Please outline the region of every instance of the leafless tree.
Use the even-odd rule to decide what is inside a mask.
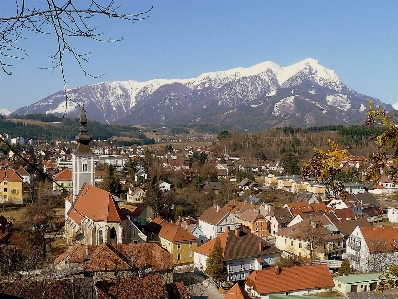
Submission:
[[[19,47],[19,42],[24,39],[31,33],[44,34],[53,36],[56,41],[56,48],[50,57],[52,63],[50,69],[60,68],[61,73],[64,84],[64,89],[66,89],[66,81],[64,69],[64,58],[66,54],[72,55],[84,74],[92,77],[96,77],[88,72],[85,67],[85,63],[88,61],[90,53],[82,53],[77,46],[79,41],[83,38],[101,42],[114,42],[119,41],[123,38],[109,39],[103,38],[100,29],[95,24],[101,17],[113,20],[121,20],[133,23],[148,18],[150,12],[152,7],[145,11],[131,14],[122,11],[120,6],[113,0],[42,0],[36,1],[14,0],[15,9],[10,16],[4,15],[0,12],[0,67],[4,73],[11,75],[12,62],[16,59],[22,59],[28,56],[28,49]],[[1,5],[7,6],[4,0]]]

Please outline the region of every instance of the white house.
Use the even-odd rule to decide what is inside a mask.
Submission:
[[[347,240],[346,249],[346,256],[350,261],[350,265],[354,270],[362,272],[369,272],[382,271],[388,264],[393,263],[398,264],[398,226],[381,226],[361,227],[357,226]]]
[[[227,207],[223,207],[221,210],[218,205],[217,207],[211,207],[204,212],[199,218],[198,227],[203,233],[207,239],[212,239],[224,232],[229,228],[231,230],[241,226],[241,223],[238,217],[231,213],[230,209]]]

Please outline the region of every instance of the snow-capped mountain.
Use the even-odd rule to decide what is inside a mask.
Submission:
[[[32,105],[18,109],[14,114],[30,114],[39,113],[66,114],[71,117],[80,115],[78,104],[84,103],[88,117],[104,123],[116,123],[129,124],[213,122],[243,128],[255,128],[259,129],[276,126],[310,126],[336,124],[350,124],[362,122],[366,118],[367,102],[368,97],[376,105],[381,105],[388,110],[392,110],[391,105],[384,105],[379,100],[360,94],[346,86],[333,71],[322,66],[315,59],[309,58],[290,66],[283,67],[273,62],[268,61],[246,68],[236,68],[224,71],[204,73],[193,79],[156,79],[144,82],[133,81],[105,82],[68,90],[68,101],[65,101],[65,92],[58,92]]]
[[[12,114],[14,112],[8,109],[4,108],[2,109],[0,109],[0,115],[4,116],[8,116]]]

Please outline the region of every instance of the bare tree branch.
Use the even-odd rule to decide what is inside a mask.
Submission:
[[[45,69],[52,69],[59,68],[61,72],[66,100],[66,109],[67,111],[68,98],[66,92],[66,79],[64,65],[64,60],[65,54],[70,54],[74,58],[78,65],[85,75],[96,78],[100,77],[92,74],[86,70],[85,65],[88,61],[90,53],[82,53],[72,45],[72,40],[80,37],[99,42],[116,42],[122,40],[122,38],[112,39],[101,39],[102,33],[97,30],[100,28],[88,22],[93,22],[100,17],[105,17],[109,19],[121,20],[133,23],[148,18],[152,7],[145,11],[133,14],[126,13],[120,11],[120,6],[116,5],[114,0],[46,0],[36,1],[36,5],[31,1],[19,0],[15,0],[15,14],[8,16],[0,16],[0,67],[2,71],[8,75],[11,75],[12,61],[16,59],[23,59],[28,57],[28,50],[17,46],[21,40],[25,39],[28,33],[48,34],[54,36],[58,46],[50,57],[52,65]]]

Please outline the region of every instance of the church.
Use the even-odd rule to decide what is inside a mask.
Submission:
[[[99,245],[105,242],[112,244],[141,243],[146,242],[146,236],[137,228],[128,215],[121,210],[116,200],[112,194],[95,186],[95,161],[96,156],[90,148],[90,142],[92,139],[87,130],[87,120],[85,111],[83,107],[80,119],[80,125],[79,134],[76,138],[77,144],[77,148],[72,156],[73,167],[72,172],[73,189],[72,194],[65,199],[65,227],[64,231],[67,244],[70,245],[80,244],[85,245]]]

